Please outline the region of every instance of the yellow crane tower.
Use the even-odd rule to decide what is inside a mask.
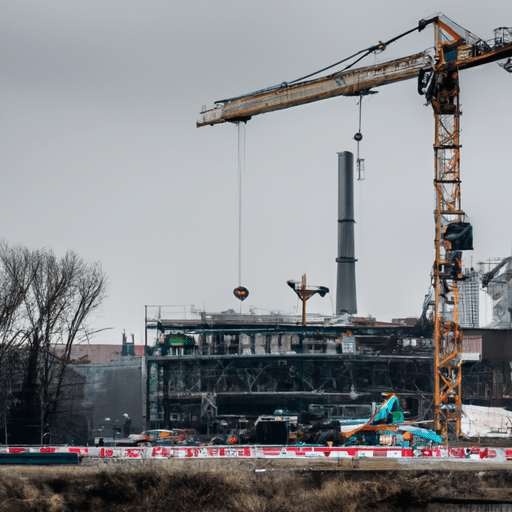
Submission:
[[[435,163],[434,183],[436,200],[435,215],[435,258],[432,275],[435,298],[435,359],[434,364],[435,430],[448,439],[449,430],[459,437],[462,399],[461,382],[462,331],[458,323],[458,281],[462,279],[462,251],[472,249],[472,229],[461,207],[460,176],[460,137],[459,71],[504,59],[509,59],[499,65],[512,73],[512,29],[504,27],[495,29],[494,38],[484,41],[444,16],[440,14],[420,21],[416,27],[386,42],[381,42],[354,55],[355,62],[341,71],[323,77],[307,80],[311,76],[237,97],[218,101],[212,109],[202,108],[197,127],[228,122],[245,122],[253,116],[337,96],[357,96],[366,94],[375,87],[413,78],[418,78],[418,90],[433,108],[435,123],[435,139],[434,143]],[[435,45],[433,49],[398,59],[361,68],[349,69],[364,56],[384,50],[387,45],[416,30],[420,31],[432,24],[435,32]]]

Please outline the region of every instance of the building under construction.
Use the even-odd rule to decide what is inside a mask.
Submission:
[[[334,324],[328,319],[309,322],[303,326],[300,318],[275,315],[242,315],[231,312],[216,314],[201,313],[198,318],[174,320],[165,315],[166,307],[148,307],[145,312],[148,341],[143,372],[146,384],[144,411],[146,428],[192,427],[206,432],[222,422],[253,420],[260,415],[272,414],[277,410],[293,412],[310,421],[318,417],[358,417],[371,403],[381,401],[383,393],[396,392],[404,402],[410,419],[432,420],[434,371],[432,325],[406,320],[390,324],[379,323],[373,319],[356,319],[350,324]],[[476,329],[464,330],[463,375],[463,402],[479,405],[512,406],[511,370],[512,352],[512,331],[508,329]]]

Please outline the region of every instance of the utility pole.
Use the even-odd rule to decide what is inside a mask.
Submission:
[[[328,288],[322,286],[308,287],[306,285],[306,274],[304,274],[300,283],[296,281],[290,280],[286,282],[296,293],[302,302],[302,325],[306,325],[306,301],[312,296],[317,293],[322,297],[323,297],[329,292]]]

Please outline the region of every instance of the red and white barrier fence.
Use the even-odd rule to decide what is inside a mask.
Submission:
[[[470,448],[441,446],[430,448],[422,447],[414,448],[349,447],[295,446],[185,446],[126,447],[11,447],[0,448],[0,453],[77,453],[80,457],[87,458],[146,460],[146,459],[193,458],[207,459],[212,458],[275,458],[298,459],[310,458],[329,459],[343,458],[348,459],[354,459],[366,457],[380,459],[384,458],[405,459],[434,459],[483,460],[499,462],[512,461],[512,448],[488,448],[478,447]]]

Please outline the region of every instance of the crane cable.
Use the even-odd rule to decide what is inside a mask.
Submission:
[[[237,122],[238,130],[238,204],[239,208],[238,223],[239,223],[238,230],[238,284],[240,288],[242,285],[241,279],[242,257],[242,177],[245,166],[245,122]]]
[[[238,287],[233,290],[235,297],[241,301],[245,300],[248,297],[249,293],[248,289],[241,285],[242,261],[242,181],[245,165],[245,120],[240,120],[236,122],[238,130],[238,211],[238,283]],[[241,312],[241,303],[240,305],[240,314]]]
[[[364,172],[364,159],[360,159],[360,141],[364,138],[361,131],[362,121],[362,105],[364,94],[365,93],[361,93],[359,103],[359,123],[358,132],[354,136],[354,140],[356,140],[357,146],[357,158],[356,163],[358,175],[358,181],[361,181],[365,179]]]
[[[238,230],[238,287],[233,290],[235,297],[241,301],[245,300],[249,294],[248,289],[241,285],[242,259],[242,179],[245,166],[245,127],[246,121],[241,120],[236,122],[238,130],[238,207],[239,211],[238,220],[239,221]],[[242,308],[240,303],[240,314]]]
[[[359,51],[349,57],[321,69],[317,71],[296,79],[292,81],[286,82],[250,93],[235,97],[215,101],[215,104],[223,103],[234,100],[243,98],[247,96],[251,96],[255,94],[267,92],[293,85],[319,74],[360,55],[361,56],[338,72],[346,71],[370,54],[384,51],[388,45],[409,34],[417,30],[420,31],[427,25],[422,19],[417,26],[385,42],[379,41],[378,44]]]
[[[315,72],[287,83],[292,84],[309,78],[323,72],[349,60],[363,53],[359,58],[341,70],[344,71],[351,68],[358,62],[370,54],[375,52],[381,52],[385,50],[388,45],[409,34],[417,30],[420,30],[420,25],[403,33],[385,42],[379,41],[379,44],[372,46],[368,48],[355,53],[355,54],[340,61]]]

